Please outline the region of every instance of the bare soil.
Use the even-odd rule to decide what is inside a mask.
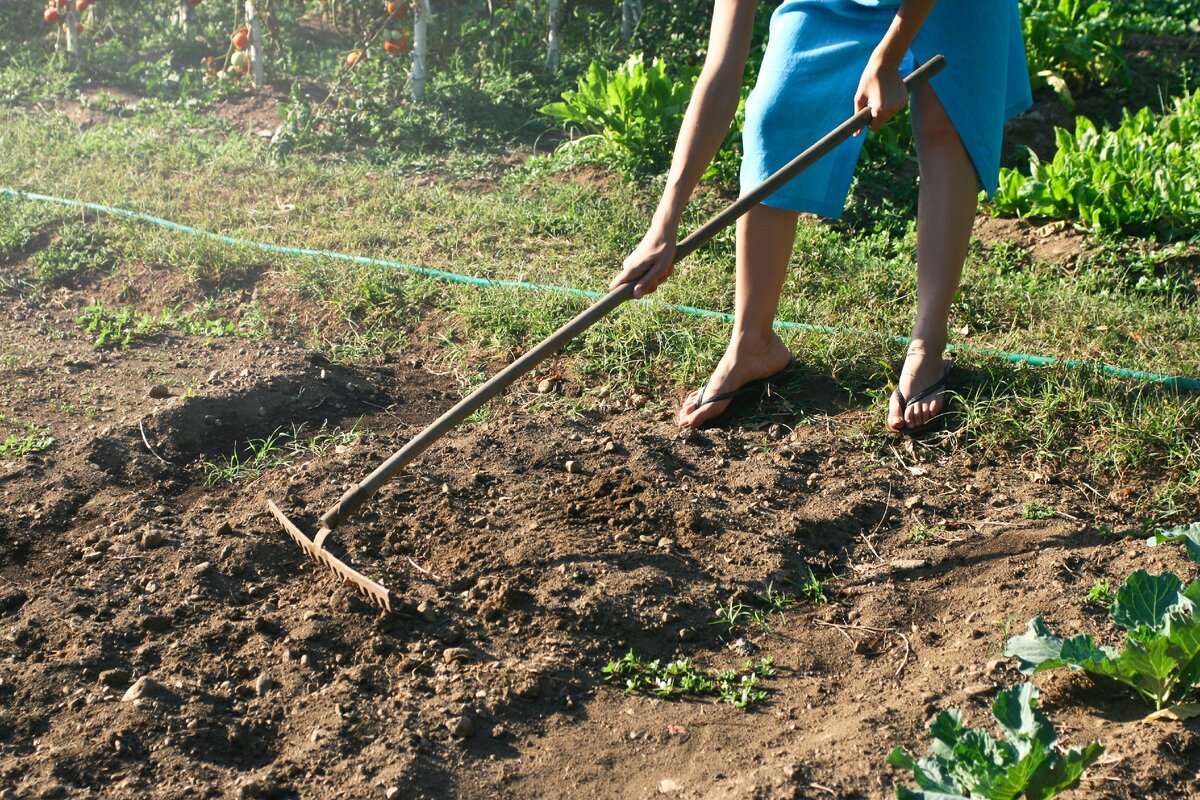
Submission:
[[[887,798],[896,777],[884,758],[898,744],[925,751],[924,723],[934,709],[958,706],[978,726],[997,691],[1021,678],[1001,656],[1002,640],[1040,612],[1060,632],[1116,633],[1082,596],[1101,576],[1117,582],[1139,567],[1193,574],[1178,552],[1099,534],[1133,528],[1125,502],[1138,487],[1100,486],[1073,474],[1034,473],[1018,462],[984,462],[955,446],[953,429],[933,448],[902,440],[864,447],[861,434],[874,410],[852,405],[826,376],[802,372],[782,394],[804,417],[784,411],[729,430],[681,434],[664,411],[612,394],[600,408],[573,416],[547,408],[530,380],[491,415],[448,436],[331,537],[335,551],[394,590],[399,609],[385,615],[303,556],[264,509],[273,498],[305,524],[460,396],[458,380],[423,366],[435,346],[432,333],[413,322],[412,350],[333,365],[289,335],[258,341],[161,334],[99,351],[74,320],[93,297],[156,311],[197,291],[178,276],[148,267],[52,292],[41,303],[10,290],[0,313],[3,424],[30,423],[57,440],[48,451],[0,462],[0,797],[369,797],[517,797]],[[1146,709],[1111,687],[1056,673],[1037,680],[1065,743],[1101,740],[1109,749],[1074,797],[1185,798],[1200,792],[1197,723],[1145,723]],[[711,700],[667,701],[626,693],[602,680],[600,667],[631,649],[646,658],[685,656],[718,669],[769,656],[778,667],[767,702],[744,712]],[[358,427],[358,443],[303,456],[254,480],[206,485],[206,466],[277,430],[301,424]],[[755,596],[810,572],[824,581],[827,602],[794,607],[762,627],[713,625],[715,608],[731,600],[762,609]],[[243,287],[279,319],[334,324],[286,290],[277,269],[266,263]],[[1031,522],[1021,512],[1032,501],[1056,510],[1054,519]],[[3,274],[27,278],[26,264],[13,264]],[[144,697],[122,699],[145,676]],[[148,396],[161,383],[170,397]]]

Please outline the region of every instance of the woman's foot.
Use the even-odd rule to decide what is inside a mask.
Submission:
[[[752,342],[743,338],[731,340],[730,344],[704,388],[695,390],[688,394],[680,408],[676,423],[683,428],[701,427],[720,415],[728,408],[733,398],[714,402],[702,402],[706,399],[728,392],[733,392],[752,381],[767,378],[785,369],[793,358],[786,345],[778,335],[773,332],[767,340]]]
[[[897,386],[900,394],[906,398],[916,398],[945,377],[946,369],[940,350],[931,356],[923,346],[910,346]],[[885,427],[894,432],[918,429],[929,423],[946,406],[946,392],[944,388],[910,403],[904,408],[896,392],[891,395]]]

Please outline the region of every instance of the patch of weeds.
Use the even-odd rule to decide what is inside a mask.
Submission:
[[[155,317],[132,308],[112,310],[106,308],[99,302],[85,308],[83,314],[75,320],[77,324],[84,326],[85,331],[95,335],[94,346],[98,348],[109,346],[127,347],[136,339],[156,332],[172,330],[191,335],[212,338],[241,335],[251,338],[249,334],[241,334],[236,323],[219,318],[207,318],[200,314],[187,312],[180,313],[177,308],[165,308],[159,316]]]
[[[128,347],[135,338],[146,335],[156,329],[155,321],[147,315],[134,309],[106,310],[102,303],[94,303],[85,308],[83,313],[74,321],[83,327],[86,332],[95,336],[94,347],[99,348],[110,346]]]
[[[1102,608],[1106,608],[1110,607],[1116,598],[1116,594],[1110,583],[1107,579],[1099,579],[1087,592],[1084,597],[1084,602],[1088,605]]]
[[[42,452],[50,448],[54,443],[54,438],[48,435],[32,433],[24,436],[16,435],[11,435],[4,440],[0,442],[0,458],[18,458],[29,454]]]
[[[266,437],[248,440],[243,450],[234,452],[219,462],[205,461],[206,476],[205,484],[211,486],[222,482],[232,484],[256,479],[270,469],[290,465],[299,457],[309,455],[320,455],[337,446],[353,444],[360,436],[357,422],[347,431],[331,428],[325,423],[311,435],[305,433],[306,424],[293,425],[289,432],[278,428]]]
[[[1041,504],[1034,502],[1029,502],[1024,505],[1021,512],[1023,518],[1029,520],[1044,520],[1054,518],[1058,513],[1054,510]]]
[[[110,272],[116,264],[116,253],[110,242],[103,233],[92,227],[84,225],[69,225],[63,229],[58,239],[32,257],[30,261],[35,278],[41,283],[49,285],[62,285],[75,282],[91,273]]]
[[[924,544],[943,540],[945,531],[945,525],[941,523],[929,526],[919,523],[908,530],[905,535],[911,541]]]
[[[624,681],[626,693],[644,692],[664,698],[691,696],[702,697],[715,697],[736,707],[744,709],[765,700],[769,692],[760,686],[763,679],[774,677],[777,673],[770,658],[763,658],[756,664],[745,662],[740,671],[732,669],[715,670],[699,668],[684,657],[664,664],[659,658],[645,663],[630,650],[624,657],[610,662],[600,670],[606,682]]]
[[[730,598],[724,605],[718,606],[715,612],[715,619],[709,624],[720,625],[726,625],[730,633],[742,626],[755,626],[768,636],[774,635],[774,631],[770,624],[769,612],[765,613],[762,609],[755,608],[740,602],[736,602],[734,598]]]

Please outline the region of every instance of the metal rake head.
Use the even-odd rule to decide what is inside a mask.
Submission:
[[[391,611],[390,592],[386,587],[368,578],[352,568],[332,554],[323,547],[323,542],[331,529],[322,526],[315,539],[311,539],[285,515],[275,502],[268,499],[268,507],[272,514],[288,534],[311,558],[327,567],[344,582],[352,584],[369,599],[386,611]]]

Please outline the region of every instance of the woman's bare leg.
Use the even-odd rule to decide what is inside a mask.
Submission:
[[[920,174],[918,221],[918,308],[911,334],[911,341],[898,384],[905,397],[911,397],[933,384],[943,376],[942,355],[947,342],[947,324],[952,301],[958,289],[977,206],[978,189],[975,169],[956,130],[932,89],[925,85],[915,92],[912,111]],[[938,393],[903,410],[893,394],[887,417],[887,426],[894,430],[923,425],[944,407],[945,395]]]
[[[794,241],[798,216],[796,212],[759,205],[739,219],[737,225],[735,317],[730,343],[703,391],[705,397],[736,389],[753,380],[770,376],[784,368],[791,357],[785,344],[772,328]],[[725,410],[728,400],[697,407],[700,389],[688,395],[679,411],[678,424],[683,427],[696,427]]]

